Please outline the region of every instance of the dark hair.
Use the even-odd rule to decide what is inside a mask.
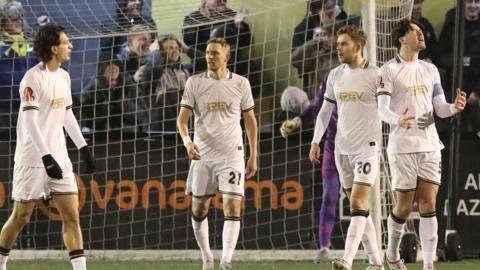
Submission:
[[[127,14],[127,9],[128,3],[132,0],[117,0],[117,13],[118,15],[122,15],[126,16]],[[142,0],[140,0],[141,4],[140,11],[142,11],[144,3],[144,1]]]
[[[216,38],[221,38],[225,40],[230,46],[236,48],[238,43],[239,35],[237,29],[232,26],[225,24],[224,24],[212,30],[211,35]]]
[[[421,24],[420,24],[415,20],[410,20],[406,19],[397,23],[394,27],[391,34],[394,46],[398,49],[400,49],[401,45],[399,39],[404,36],[410,31],[413,30],[410,24],[414,24],[421,28]]]
[[[163,51],[162,45],[166,42],[171,40],[175,41],[180,49],[182,48],[182,44],[180,42],[175,36],[171,34],[167,34],[167,35],[160,36],[158,39],[158,43],[160,51]]]
[[[344,34],[348,35],[352,40],[353,41],[358,44],[363,48],[366,44],[367,40],[367,38],[363,30],[356,26],[352,25],[348,25],[341,27],[337,32],[337,36]]]
[[[65,30],[62,26],[52,23],[50,23],[40,27],[36,35],[33,46],[34,46],[34,54],[42,61],[46,63],[51,60],[53,55],[51,47],[56,46],[60,44],[60,34]]]
[[[97,75],[102,77],[105,70],[108,66],[115,65],[119,67],[121,73],[122,71],[123,66],[121,62],[121,61],[114,57],[111,56],[113,55],[109,52],[107,53],[103,53],[99,55],[98,60],[98,64]]]
[[[316,15],[316,13],[318,13],[328,1],[332,1],[336,4],[337,1],[335,0],[309,0],[307,4],[308,15]]]

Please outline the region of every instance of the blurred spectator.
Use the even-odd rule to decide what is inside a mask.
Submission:
[[[229,70],[244,77],[248,78],[251,85],[252,91],[252,95],[256,98],[260,92],[261,76],[261,72],[260,68],[261,66],[260,59],[255,59],[251,57],[249,48],[238,48],[237,45],[240,41],[236,29],[231,26],[227,25],[222,25],[215,28],[211,31],[211,38],[224,38],[230,46],[230,58],[227,66]]]
[[[91,80],[82,93],[82,110],[81,108],[82,131],[86,132],[91,131],[110,131],[114,130],[133,131],[142,127],[148,116],[148,112],[145,105],[141,101],[141,99],[137,99],[137,87],[131,76],[122,74],[120,61],[109,57],[105,57],[100,60],[98,71],[98,75]]]
[[[122,70],[124,70],[126,74],[132,75],[134,79],[137,83],[139,80],[139,76],[141,72],[140,68],[144,63],[147,56],[150,52],[150,46],[152,42],[151,35],[148,33],[149,29],[146,25],[135,25],[130,29],[130,33],[127,38],[127,42],[123,45],[121,50],[117,57],[122,63]]]
[[[224,25],[230,27],[234,30],[237,37],[237,44],[236,48],[249,48],[252,42],[252,38],[249,25],[244,20],[247,13],[244,9],[240,10],[238,13],[226,6],[228,0],[201,0],[201,7],[184,18],[183,29],[183,40],[187,46],[192,47],[196,50],[201,52],[205,52],[207,46],[207,42],[210,38],[212,29]],[[201,71],[193,71],[197,73]]]
[[[462,77],[463,87],[468,95],[468,102],[462,115],[462,130],[466,132],[469,128],[480,136],[480,110],[478,100],[480,93],[480,25],[479,15],[480,9],[480,0],[466,0],[465,21],[464,53],[463,64],[463,79]],[[453,8],[447,12],[444,24],[438,42],[436,58],[436,64],[450,74],[447,78],[447,85],[452,85],[453,65],[455,17],[456,10]],[[451,95],[450,91],[446,91],[447,97]]]
[[[300,89],[296,87],[292,86],[288,86],[282,93],[280,102],[282,110],[292,114],[292,116],[298,116],[302,114],[311,104],[306,93]]]
[[[0,132],[7,132],[16,125],[16,117],[18,112],[19,100],[19,84],[26,71],[37,64],[38,60],[33,55],[33,44],[27,40],[31,38],[31,33],[24,16],[25,12],[21,3],[17,1],[7,1],[0,9],[0,21],[1,25],[0,30]]]
[[[419,55],[419,59],[429,59],[432,63],[435,47],[436,49],[437,41],[433,26],[427,19],[423,17],[422,11],[423,11],[422,7],[424,0],[414,0],[414,4],[412,12],[412,19],[417,21],[423,32],[425,40],[426,45],[426,49],[422,50]]]
[[[190,75],[193,68],[192,64],[181,64],[181,54],[184,53],[191,57],[195,54],[193,49],[189,48],[175,37],[172,35],[168,35],[160,37],[158,42],[159,50],[152,51],[146,59],[145,64],[142,68],[142,73],[140,77],[141,95],[146,101],[145,102],[150,108],[150,130],[157,131],[176,131],[176,118],[178,114],[178,106],[185,87],[186,80]],[[205,68],[206,64],[205,57],[201,57],[202,61],[197,61],[196,65],[204,65],[200,68]],[[201,55],[200,51],[197,55]]]
[[[343,24],[339,22],[337,23],[315,28],[313,32],[312,38],[293,50],[291,57],[292,65],[297,68],[299,74],[303,74],[304,82],[304,90],[312,97],[316,91],[320,86],[326,73],[332,68],[339,64],[336,52],[336,32]]]
[[[307,14],[303,20],[295,27],[292,43],[292,65],[297,68],[299,76],[303,78],[303,87],[310,95],[314,94],[321,84],[324,73],[338,64],[336,55],[329,55],[332,53],[331,42],[337,39],[332,35],[339,27],[338,23],[347,23],[348,16],[346,12],[336,5],[336,0],[309,0],[307,4]],[[359,17],[349,19],[348,23],[355,24],[359,24]],[[332,59],[336,63],[331,63]]]
[[[108,37],[102,38],[100,44],[102,53],[110,53],[113,55],[120,53],[122,45],[127,42],[127,34],[134,25],[145,25],[152,35],[151,40],[155,39],[155,35],[156,25],[154,21],[150,16],[146,16],[142,14],[144,2],[143,0],[116,0],[117,6],[115,20],[109,20],[104,22],[102,26],[104,33],[126,33],[122,36]]]

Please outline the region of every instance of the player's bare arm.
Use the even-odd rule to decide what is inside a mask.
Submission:
[[[312,163],[316,164],[320,164],[320,146],[319,144],[328,126],[335,104],[331,102],[324,102],[317,116],[315,127],[314,136],[312,140],[310,152],[309,157]]]
[[[243,113],[246,131],[249,143],[250,155],[246,165],[246,179],[254,176],[257,170],[257,160],[258,156],[257,151],[257,135],[258,131],[257,122],[255,117],[254,110],[250,110]]]
[[[188,157],[193,160],[200,160],[200,155],[199,150],[197,145],[192,142],[190,137],[188,133],[188,122],[191,116],[192,116],[192,111],[189,109],[181,106],[179,114],[177,118],[177,126],[185,147],[187,151]]]
[[[309,156],[311,162],[318,165],[320,164],[320,157],[321,149],[319,144],[317,143],[312,143],[311,146]]]
[[[455,104],[455,109],[457,109],[457,111],[463,111],[465,107],[466,103],[466,99],[467,97],[466,92],[462,91],[461,89],[457,88],[456,92],[456,96],[454,106]]]

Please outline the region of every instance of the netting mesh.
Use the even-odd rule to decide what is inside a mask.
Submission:
[[[327,71],[338,64],[334,47],[315,45],[308,51],[295,52],[296,48],[312,40],[317,31],[332,35],[343,23],[359,24],[360,7],[348,0],[343,9],[345,16],[321,27],[309,25],[303,30],[296,29],[301,44],[291,47],[295,29],[304,18],[308,21],[313,15],[307,16],[307,3],[303,0],[229,1],[230,10],[223,13],[210,12],[206,21],[203,12],[193,16],[187,28],[183,26],[184,17],[200,8],[200,1],[143,1],[142,17],[124,20],[117,17],[118,7],[114,1],[22,1],[26,20],[33,32],[39,28],[37,24],[50,20],[66,27],[75,47],[71,61],[65,65],[71,74],[76,116],[97,160],[98,171],[92,175],[79,175],[82,229],[86,249],[193,249],[197,247],[191,228],[189,210],[191,198],[185,195],[185,181],[188,171],[188,158],[175,130],[175,119],[182,90],[180,77],[203,71],[204,67],[199,31],[214,32],[230,40],[234,48],[229,68],[250,79],[256,102],[255,112],[260,125],[259,170],[255,178],[247,180],[239,248],[254,249],[311,249],[319,246],[319,213],[324,185],[319,167],[312,166],[308,158],[313,124],[305,123],[301,131],[283,139],[278,132],[281,123],[299,112],[282,110],[281,95],[289,85],[304,90],[311,100]],[[36,63],[30,50],[26,57],[2,55],[1,86],[8,95],[2,95],[0,161],[1,220],[6,220],[12,205],[9,199],[11,187],[15,136],[16,113],[18,109],[18,85],[24,70]],[[61,228],[55,209],[42,206],[37,210],[17,242],[16,248],[58,249],[62,247]],[[377,57],[379,65],[394,56],[389,33],[393,23],[409,16],[413,1],[377,1]],[[143,47],[143,43],[161,39],[170,33],[190,48],[181,57],[181,65],[158,52],[158,41]],[[342,249],[349,217],[347,198],[341,195],[331,241],[333,248]],[[223,223],[221,199],[215,198],[209,217],[212,248],[220,248]],[[77,172],[81,167],[74,145],[69,143],[70,156]],[[114,86],[104,76],[114,77],[114,65],[120,70]],[[244,33],[235,18],[246,23],[251,35]],[[188,28],[193,29],[193,43],[184,38]],[[137,44],[129,47],[127,35],[137,38]],[[135,24],[146,25],[145,29],[131,30]],[[338,17],[342,11],[338,6],[332,13]],[[132,52],[146,55],[137,59]],[[388,195],[382,204],[391,204]]]

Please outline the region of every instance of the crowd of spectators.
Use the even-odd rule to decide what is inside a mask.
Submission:
[[[31,28],[28,25],[25,16],[25,12],[21,3],[17,1],[8,1],[0,9],[0,104],[0,132],[9,132],[16,124],[19,103],[19,93],[18,86],[26,71],[37,64],[38,60],[33,55],[33,47],[32,43],[26,40],[31,40],[32,34]]]
[[[230,70],[249,79],[254,97],[260,96],[262,80],[261,58],[252,57],[252,46],[254,42],[250,26],[245,19],[248,13],[244,8],[237,11],[228,8],[226,0],[199,0],[200,7],[183,18],[182,38],[169,34],[157,35],[156,25],[151,16],[145,14],[143,0],[116,0],[116,12],[113,20],[102,23],[102,30],[105,35],[100,41],[97,73],[83,90],[79,101],[82,125],[87,130],[100,130],[175,131],[175,120],[178,110],[178,106],[188,76],[206,71],[205,51],[207,42],[212,37],[224,37],[231,46],[231,56],[227,65]],[[292,93],[301,95],[302,104],[314,96],[321,85],[327,72],[338,64],[336,53],[336,31],[342,26],[348,24],[360,25],[359,16],[349,16],[343,9],[339,0],[308,0],[306,16],[296,25],[292,38],[291,64],[302,80],[302,90],[305,94],[295,91],[286,91],[281,104],[293,104],[287,100],[297,98]],[[26,70],[38,63],[31,44],[32,29],[28,26],[22,4],[14,0],[8,0],[0,9],[1,30],[0,35],[0,133],[12,129],[16,124],[15,116],[18,109],[18,85]],[[480,50],[478,44],[480,40],[479,0],[466,0],[465,21],[465,34],[462,83],[469,96],[469,101],[462,123],[463,129],[480,134],[480,80]],[[428,48],[420,53],[420,58],[434,63],[442,69],[444,88],[451,89],[453,66],[455,8],[447,12],[438,41],[433,26],[423,15],[423,0],[415,0],[411,17],[421,23]],[[302,110],[287,105],[285,109],[297,114]],[[50,18],[42,16],[36,19],[39,24]]]

